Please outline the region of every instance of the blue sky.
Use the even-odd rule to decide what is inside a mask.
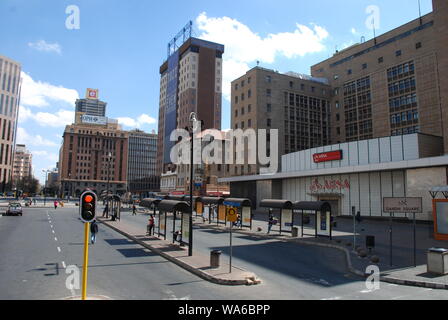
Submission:
[[[302,0],[180,1],[126,0],[0,0],[0,53],[21,63],[24,74],[19,124],[18,143],[25,143],[33,153],[34,175],[44,181],[42,170],[55,166],[65,124],[71,122],[76,96],[84,97],[86,88],[99,88],[101,100],[108,102],[107,116],[120,119],[125,129],[139,128],[146,131],[157,130],[159,95],[159,67],[166,58],[167,42],[190,20],[194,21],[195,36],[223,43],[226,47],[223,67],[225,84],[242,75],[259,60],[261,66],[285,72],[290,71],[309,73],[310,66],[331,56],[336,48],[341,49],[357,42],[364,36],[367,40],[373,37],[373,32],[366,22],[373,13],[368,8],[375,5],[379,10],[376,34],[383,33],[418,17],[418,0],[320,0],[308,1]],[[66,28],[66,7],[76,5],[80,11],[80,29],[70,30]],[[228,86],[224,88],[223,107],[223,130],[230,126]],[[431,0],[421,0],[422,14],[432,11]]]

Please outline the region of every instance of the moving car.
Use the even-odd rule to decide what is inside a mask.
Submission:
[[[6,216],[22,216],[23,212],[22,211],[22,207],[20,203],[16,202],[12,203],[10,203],[6,212]]]

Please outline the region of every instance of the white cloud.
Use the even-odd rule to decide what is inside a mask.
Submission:
[[[37,81],[33,80],[31,76],[23,72],[21,74],[22,78],[21,103],[23,105],[34,107],[47,107],[55,103],[62,103],[67,105],[74,106],[75,101],[80,97],[77,91],[73,89],[68,89],[61,86],[55,86],[45,82]]]
[[[58,112],[54,113],[39,112],[35,114],[34,119],[40,126],[44,126],[55,127],[55,128],[60,127],[64,127],[73,123],[74,123],[75,113],[74,111],[66,110],[59,110]]]
[[[31,110],[28,108],[24,106],[20,106],[19,113],[18,122],[21,123],[26,122],[28,119],[33,118],[33,114]]]
[[[40,41],[33,42],[29,42],[28,45],[29,47],[34,49],[38,51],[45,52],[52,52],[56,53],[60,55],[62,52],[61,46],[57,43],[48,43],[44,40],[38,40]]]
[[[59,156],[58,154],[45,151],[31,151],[33,157],[41,157],[45,159],[53,162],[57,162],[59,158]]]
[[[118,122],[125,127],[140,128],[145,125],[149,125],[154,124],[156,123],[156,119],[153,118],[146,114],[142,114],[136,119],[135,119],[128,117],[121,117],[117,118]]]
[[[351,28],[350,32],[354,35],[357,36],[361,34],[358,32],[357,31],[355,28]]]
[[[290,59],[303,56],[310,53],[320,52],[326,49],[323,43],[325,39],[329,36],[328,32],[324,28],[314,24],[310,27],[296,23],[295,29],[290,32],[285,32],[274,34],[269,34],[264,38],[254,32],[247,26],[237,20],[228,17],[214,18],[207,17],[206,13],[201,13],[196,20],[197,27],[202,33],[199,38],[224,44],[225,48],[223,71],[223,94],[225,98],[229,99],[230,95],[230,81],[242,76],[249,68],[249,63],[258,61],[270,64],[274,63],[278,56],[282,56]]]
[[[54,147],[58,146],[55,142],[45,139],[42,136],[38,135],[30,135],[24,128],[20,127],[18,127],[17,132],[17,143],[20,144],[24,144],[29,146],[44,147]]]

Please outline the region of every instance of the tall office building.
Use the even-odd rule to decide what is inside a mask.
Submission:
[[[159,191],[160,187],[160,178],[157,174],[156,169],[157,139],[157,134],[153,133],[146,133],[140,130],[129,131],[128,162],[128,191],[134,194],[138,194],[143,197],[148,196],[149,192]]]
[[[448,127],[446,123],[448,115],[448,81],[446,76],[448,72],[448,5],[446,0],[433,0],[433,12],[368,41],[351,47],[337,53],[330,58],[311,67],[312,76],[327,78],[334,91],[331,106],[331,131],[332,143],[340,143],[389,136],[408,134],[418,132],[438,136],[445,136],[445,152],[448,152]]]
[[[198,119],[203,121],[203,129],[213,128],[220,129],[221,125],[222,68],[222,55],[224,51],[224,46],[219,44],[190,37],[175,50],[169,50],[168,59],[160,66],[160,92],[158,136],[157,171],[159,175],[175,169],[170,160],[170,151],[175,142],[170,141],[170,133],[177,128],[184,128],[190,125],[189,118],[191,112],[195,112]]]
[[[105,116],[107,103],[99,100],[99,90],[95,89],[86,89],[86,99],[77,99],[75,105],[75,112],[81,112],[87,115],[94,116],[103,117]]]
[[[231,129],[266,129],[268,134],[270,129],[278,129],[278,159],[279,163],[282,155],[289,153],[327,144],[330,140],[330,116],[329,112],[331,95],[331,89],[326,79],[320,79],[291,72],[284,74],[271,70],[259,67],[255,67],[247,72],[244,76],[232,81],[231,98]],[[232,165],[228,175],[242,175],[259,174],[259,165],[248,164],[246,153],[244,165]],[[269,148],[270,135],[266,146]]]
[[[22,144],[17,144],[15,149],[13,167],[13,182],[15,183],[24,178],[24,177],[28,177],[32,175],[32,156],[31,152],[27,150],[26,146]]]
[[[117,121],[112,119],[101,119],[100,125],[95,119],[85,118],[78,112],[77,117],[74,124],[66,126],[63,136],[63,143],[60,150],[59,167],[58,166],[59,178],[58,182],[61,187],[61,192],[63,196],[79,196],[87,187],[94,191],[99,195],[108,190],[110,193],[121,195],[125,194],[127,190],[128,133],[127,131],[123,131]]]
[[[21,65],[18,63],[6,57],[0,55],[0,173],[1,191],[5,192],[5,186],[10,183],[12,178],[13,160],[14,147],[15,143],[17,126],[18,112],[20,99],[21,83]]]

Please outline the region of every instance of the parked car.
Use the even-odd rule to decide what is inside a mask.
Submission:
[[[16,202],[12,203],[10,203],[6,212],[6,216],[22,216],[23,212],[22,211],[22,207],[20,203]]]

